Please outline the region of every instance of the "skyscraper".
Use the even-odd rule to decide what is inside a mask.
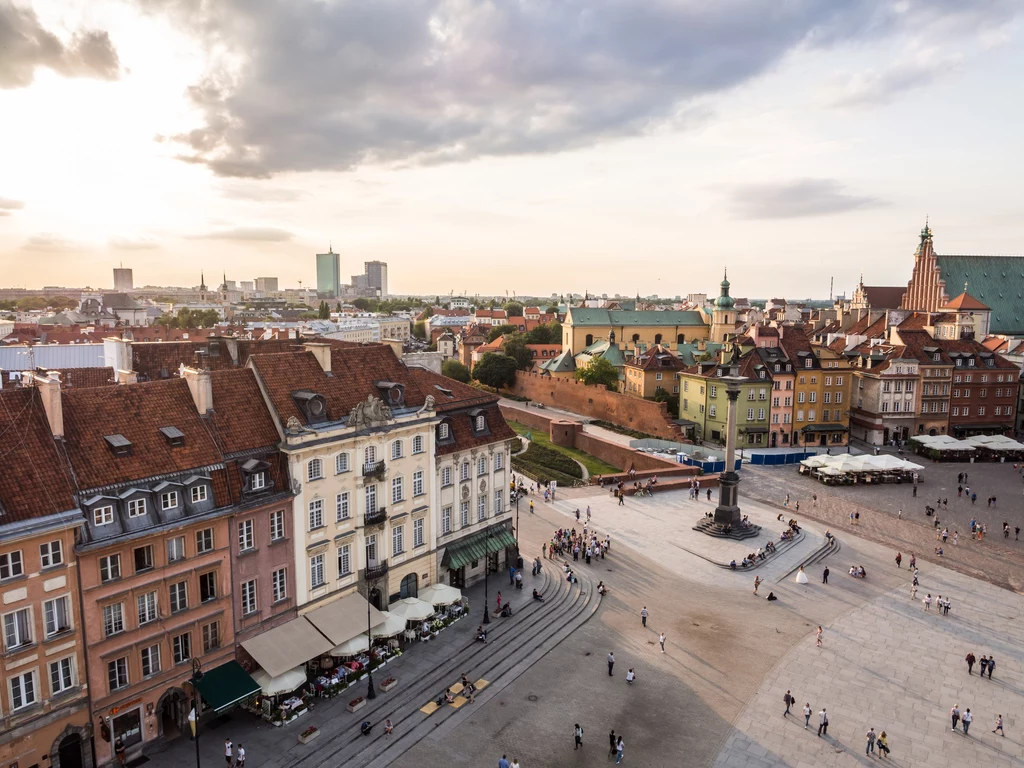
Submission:
[[[278,291],[278,277],[257,277],[255,281],[255,288],[257,292],[272,293]]]
[[[316,254],[317,292],[332,297],[337,297],[340,292],[340,256],[330,248],[328,253]]]
[[[388,274],[387,263],[377,260],[373,261],[365,262],[365,273],[367,277],[368,287],[379,290],[381,298],[385,298],[388,293]]]
[[[118,267],[113,269],[114,292],[123,293],[133,290],[133,273],[131,268]]]

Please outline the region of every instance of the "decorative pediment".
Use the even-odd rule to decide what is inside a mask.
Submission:
[[[371,395],[364,401],[359,402],[348,414],[347,425],[358,429],[379,425],[393,420],[392,409],[378,397]]]

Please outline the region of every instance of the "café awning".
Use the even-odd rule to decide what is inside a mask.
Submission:
[[[242,646],[263,669],[272,677],[276,677],[310,660],[328,652],[335,644],[325,637],[304,617],[300,617],[243,642]]]
[[[216,713],[220,713],[234,705],[260,693],[260,686],[241,666],[237,661],[232,660],[204,673],[202,679],[196,681],[195,685],[203,699]]]
[[[442,560],[442,566],[452,570],[456,570],[474,561],[482,560],[487,554],[498,552],[507,548],[517,546],[516,538],[506,529],[499,525],[472,535],[460,541],[454,542],[446,546],[446,550]]]
[[[303,615],[316,629],[330,640],[332,648],[342,644],[362,633],[366,633],[368,628],[383,623],[386,618],[360,594],[353,593]]]

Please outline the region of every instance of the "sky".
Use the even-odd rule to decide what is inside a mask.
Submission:
[[[9,287],[53,285],[109,287],[117,264],[134,268],[135,285],[198,285],[200,272],[237,281],[276,275],[286,286],[315,285],[314,254],[331,248],[340,254],[344,281],[372,259],[388,261],[391,292],[398,294],[715,294],[727,266],[734,296],[816,298],[851,292],[862,272],[867,285],[906,284],[921,227],[929,216],[937,253],[1024,253],[1020,73],[1024,72],[1023,3],[1009,0],[558,0],[0,0],[0,284]]]

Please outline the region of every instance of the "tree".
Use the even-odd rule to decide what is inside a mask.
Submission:
[[[515,301],[510,301],[505,304],[503,308],[507,313],[509,317],[522,317],[524,314],[524,305]]]
[[[427,335],[426,322],[422,320],[417,322],[413,325],[412,334],[417,338],[422,339],[426,339]]]
[[[48,307],[56,312],[61,312],[78,306],[80,302],[77,300],[67,296],[56,296],[48,299]]]
[[[586,384],[604,384],[609,390],[614,391],[618,388],[619,377],[618,369],[603,357],[598,357],[591,360],[588,365],[576,370],[575,379]]]
[[[497,389],[514,386],[516,373],[516,361],[504,355],[498,355],[487,352],[473,370],[473,378],[485,385]]]
[[[463,383],[469,383],[471,379],[469,368],[456,359],[452,358],[442,362],[441,373],[445,376],[454,379]]]
[[[339,300],[336,304],[335,311],[340,314],[342,311],[342,304]]]
[[[488,335],[488,343],[492,342],[500,336],[514,333],[518,330],[516,326],[509,324],[501,324],[503,325],[496,326],[491,329]]]
[[[356,298],[352,303],[355,308],[365,311],[369,309],[370,305],[369,301],[364,298]]]
[[[317,315],[317,319],[326,320],[330,319],[330,309],[328,303],[322,300],[319,306]]]
[[[48,301],[44,297],[34,296],[26,296],[17,300],[17,308],[20,310],[44,310],[48,305]]]
[[[654,402],[665,402],[667,405],[668,414],[674,417],[678,417],[679,413],[678,409],[679,403],[678,397],[670,394],[663,388],[658,387],[655,392],[652,398]]]
[[[561,344],[562,340],[562,328],[560,324],[556,322],[540,325],[525,334],[525,342],[531,344]]]
[[[558,315],[558,306],[551,305],[546,308],[545,313],[547,314],[551,314]]]
[[[526,347],[526,343],[520,333],[506,335],[503,344],[503,351],[506,356],[515,360],[517,369],[522,370],[528,370],[532,365],[533,361],[531,351]]]

